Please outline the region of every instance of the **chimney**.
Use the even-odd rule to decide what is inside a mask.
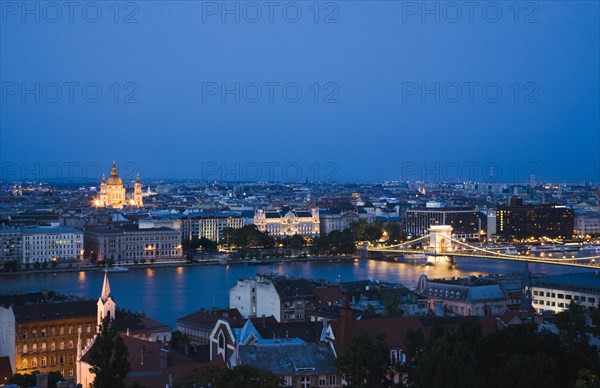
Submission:
[[[160,368],[163,369],[167,367],[168,361],[168,355],[169,351],[166,349],[161,349],[160,352]]]
[[[339,328],[339,337],[337,337],[339,344],[343,346],[348,343],[352,334],[353,315],[349,300],[349,297],[346,293],[344,296],[344,303],[340,313]]]

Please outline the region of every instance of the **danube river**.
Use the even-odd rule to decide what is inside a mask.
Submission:
[[[295,262],[271,265],[214,265],[181,267],[137,268],[127,272],[109,274],[112,295],[118,306],[135,311],[143,311],[150,317],[175,327],[176,319],[201,308],[226,307],[229,301],[229,290],[239,278],[254,277],[257,273],[286,275],[316,279],[324,279],[331,282],[361,280],[368,279],[401,283],[410,288],[415,288],[419,275],[426,274],[431,278],[452,277],[496,273],[523,273],[525,263],[483,259],[459,258],[455,267],[450,267],[446,264],[427,266],[369,260],[334,262]],[[40,291],[44,289],[57,291],[61,293],[97,299],[101,291],[103,275],[101,271],[81,272],[60,272],[55,274],[48,272],[21,274],[8,274],[0,276],[0,293]],[[529,267],[532,273],[547,274],[555,274],[586,271],[585,269],[530,263]]]

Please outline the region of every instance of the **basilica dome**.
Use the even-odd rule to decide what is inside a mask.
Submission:
[[[106,184],[110,186],[122,186],[123,184],[122,180],[119,176],[117,172],[116,163],[113,163],[111,170],[111,174],[110,175],[106,181]]]

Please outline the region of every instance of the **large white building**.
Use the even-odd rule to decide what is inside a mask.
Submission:
[[[244,219],[240,213],[236,212],[230,212],[210,213],[199,212],[189,214],[183,217],[181,221],[181,226],[183,239],[188,241],[194,238],[205,238],[218,243],[224,238],[223,231],[227,228],[237,229],[244,226]]]
[[[23,265],[53,261],[61,261],[82,260],[83,251],[83,231],[75,228],[65,227],[24,227],[19,229],[22,240],[22,257],[21,262]]]
[[[298,209],[292,210],[288,208],[282,208],[278,210],[257,210],[254,217],[254,223],[260,231],[267,232],[272,236],[280,237],[298,234],[305,237],[314,237],[319,235],[320,231],[319,209]]]
[[[274,316],[277,321],[284,322],[306,321],[310,319],[310,313],[314,308],[314,295],[307,280],[303,279],[272,278],[258,275],[257,279],[240,279],[230,290],[230,308],[236,308],[244,318]]]
[[[600,299],[600,275],[596,272],[587,272],[583,273],[572,273],[545,277],[535,281],[532,288],[532,306],[539,312],[546,310],[550,310],[556,312],[561,312],[568,308],[569,304],[573,301],[585,307],[593,307],[598,308]]]
[[[574,219],[574,228],[576,233],[580,235],[600,235],[600,212],[596,211],[590,211],[579,214],[575,214]]]
[[[85,253],[87,258],[94,261],[133,262],[142,260],[173,259],[178,259],[182,258],[181,231],[164,227],[147,227],[135,224],[124,224],[105,227],[88,228],[85,232]]]
[[[329,234],[333,231],[342,231],[349,228],[352,223],[358,221],[360,218],[357,212],[353,211],[341,211],[319,210],[320,226],[320,233],[323,235]]]

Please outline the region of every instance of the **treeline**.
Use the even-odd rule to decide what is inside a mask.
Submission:
[[[384,237],[390,242],[397,242],[405,240],[405,234],[400,223],[399,222],[385,221],[375,221],[370,223],[365,220],[361,220],[351,223],[350,228],[353,237],[355,241],[366,241],[375,242]]]
[[[395,372],[405,377],[404,382],[394,386],[401,387],[430,388],[477,387],[543,387],[547,388],[578,387],[600,387],[600,362],[597,347],[590,344],[587,332],[584,309],[576,304],[567,311],[556,315],[555,322],[559,330],[558,335],[530,324],[510,326],[500,332],[484,336],[478,318],[466,318],[455,331],[449,330],[442,319],[434,321],[428,341],[420,331],[409,331],[405,342],[407,362],[392,362],[384,337],[380,334],[356,337],[347,347],[337,360],[338,371],[342,374],[351,387],[393,387],[390,376]],[[597,334],[600,325],[600,314],[597,310],[591,313]]]

